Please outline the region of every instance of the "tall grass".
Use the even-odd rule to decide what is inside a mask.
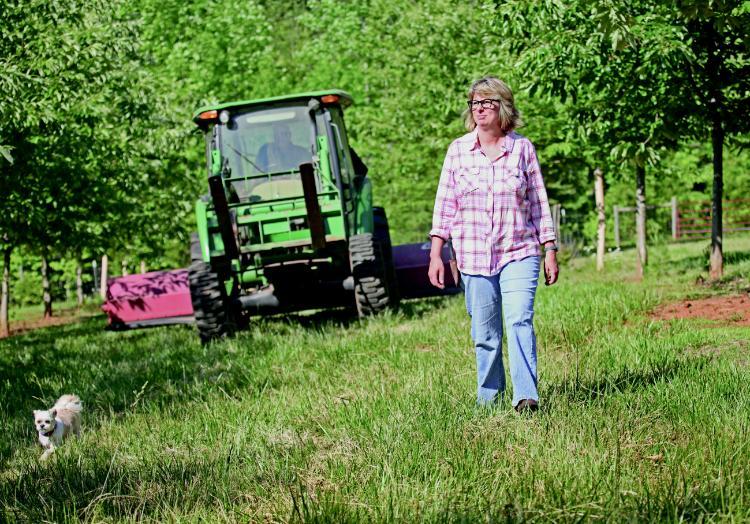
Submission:
[[[102,331],[102,318],[34,332],[0,342],[0,402],[3,437],[0,441],[0,520],[9,521],[315,521],[432,521],[735,520],[750,519],[750,482],[748,328],[683,321],[652,321],[647,312],[669,297],[722,292],[722,288],[692,285],[702,270],[703,245],[691,244],[652,249],[652,265],[644,282],[633,281],[632,253],[609,254],[606,274],[594,274],[590,261],[576,260],[564,268],[561,284],[538,291],[536,324],[540,349],[541,411],[532,417],[520,417],[509,407],[509,396],[491,410],[474,407],[475,369],[462,297],[407,302],[397,312],[360,322],[338,312],[259,319],[237,338],[201,347],[191,329],[175,327],[117,333]],[[39,463],[30,410],[52,404],[59,394],[76,392],[85,400],[84,436],[60,449],[49,463]],[[731,262],[724,286],[736,289],[750,273],[750,238],[727,243]]]

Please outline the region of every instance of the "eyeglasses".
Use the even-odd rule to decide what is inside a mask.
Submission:
[[[494,103],[499,103],[502,101],[498,99],[485,99],[481,100],[473,100],[467,101],[470,110],[474,110],[479,108],[480,106],[484,109],[491,109],[494,107]]]

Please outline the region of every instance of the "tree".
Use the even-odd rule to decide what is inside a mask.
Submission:
[[[581,126],[583,136],[602,147],[612,160],[629,162],[635,165],[640,238],[645,239],[645,166],[656,165],[665,148],[674,149],[681,137],[703,139],[709,133],[712,137],[714,164],[713,215],[711,264],[713,277],[721,274],[721,234],[722,154],[725,133],[747,131],[750,120],[749,106],[750,74],[748,55],[750,27],[750,3],[736,1],[686,0],[678,3],[658,1],[621,2],[581,0],[562,5],[546,2],[509,2],[500,10],[499,29],[508,39],[510,48],[520,57],[520,65],[530,79],[530,88],[571,99],[571,121]],[[646,262],[645,245],[639,245],[639,261]]]
[[[723,247],[722,203],[724,183],[723,150],[727,135],[750,131],[750,23],[750,2],[738,1],[683,0],[674,7],[672,18],[675,23],[684,27],[691,52],[674,72],[674,80],[683,91],[681,120],[688,132],[688,136],[702,140],[710,133],[713,158],[712,220],[710,268],[710,277],[716,279],[723,275]]]
[[[14,163],[0,162],[0,200],[5,211],[0,220],[6,251],[24,242],[45,258],[59,256],[88,244],[115,238],[129,226],[125,220],[110,220],[114,214],[126,218],[123,207],[134,203],[143,190],[138,181],[143,176],[141,130],[143,117],[149,114],[144,98],[148,99],[148,82],[139,63],[137,24],[125,15],[122,2],[64,0],[53,3],[38,1],[21,4],[6,3],[0,40],[0,55],[6,73],[0,79],[0,142],[12,150]],[[51,302],[45,301],[45,313],[51,313]]]
[[[570,126],[576,127],[584,150],[599,151],[609,158],[600,158],[600,162],[629,163],[635,170],[639,233],[638,259],[641,270],[648,260],[645,242],[645,170],[647,165],[655,165],[665,147],[674,147],[679,134],[678,123],[673,113],[679,110],[680,89],[671,82],[675,66],[691,53],[684,39],[685,29],[674,25],[668,9],[655,3],[578,0],[564,5],[545,2],[508,2],[499,12],[498,31],[502,31],[528,80],[528,87],[531,92],[541,91],[572,102],[566,106],[570,112]]]

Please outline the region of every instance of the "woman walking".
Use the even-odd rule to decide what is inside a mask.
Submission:
[[[455,249],[457,262],[465,288],[466,307],[471,320],[471,333],[475,348],[477,368],[477,404],[484,405],[494,403],[505,391],[505,372],[502,359],[502,313],[507,333],[510,372],[513,388],[512,404],[517,411],[535,411],[538,407],[536,338],[533,327],[533,308],[543,249],[545,282],[548,286],[556,282],[558,275],[554,229],[542,175],[532,142],[514,131],[522,124],[510,87],[496,77],[485,77],[471,84],[465,121],[469,133],[452,142],[448,149],[441,174],[434,208],[429,273],[431,284],[444,288],[444,267],[440,255],[444,243],[450,238]]]

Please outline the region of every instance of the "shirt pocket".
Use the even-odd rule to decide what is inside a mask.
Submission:
[[[477,192],[479,188],[479,169],[472,169],[462,168],[457,171],[455,175],[456,191],[456,195],[458,198],[465,197]]]
[[[504,173],[502,180],[503,189],[508,193],[515,194],[520,197],[525,197],[527,186],[527,173],[520,168],[513,168]]]
[[[456,190],[456,197],[459,209],[464,210],[474,209],[478,205],[477,200],[480,195],[479,186],[479,169],[473,169],[461,168],[455,173]]]

